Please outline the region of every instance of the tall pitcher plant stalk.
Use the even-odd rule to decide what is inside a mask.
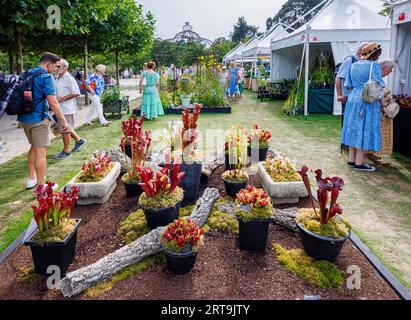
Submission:
[[[247,156],[248,138],[246,130],[243,128],[232,127],[230,130],[227,140],[227,149],[229,157],[230,166],[230,170],[224,173],[224,178],[228,180],[239,181],[248,180],[248,174],[242,170],[247,164]]]

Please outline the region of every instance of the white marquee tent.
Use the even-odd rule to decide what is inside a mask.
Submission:
[[[304,114],[308,116],[308,83],[310,66],[320,52],[330,52],[336,64],[355,52],[361,42],[370,41],[381,43],[383,50],[383,58],[389,57],[390,51],[390,28],[388,19],[366,8],[354,0],[329,0],[312,20],[282,39],[271,41],[271,80],[276,81],[284,79],[295,79],[297,67],[301,65],[304,58],[306,71],[305,103]],[[341,105],[335,100],[332,114],[341,115]]]
[[[226,63],[231,60],[239,53],[237,52],[241,52],[241,51],[244,46],[244,44],[243,43],[239,43],[237,46],[224,56],[223,61],[225,63]]]

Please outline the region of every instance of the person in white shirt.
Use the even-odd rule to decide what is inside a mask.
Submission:
[[[55,82],[57,99],[60,104],[63,114],[71,129],[70,131],[61,132],[62,134],[64,149],[52,158],[56,160],[61,160],[71,156],[72,153],[80,150],[86,143],[86,141],[80,138],[78,134],[74,130],[75,120],[75,116],[77,104],[76,98],[81,94],[77,83],[73,76],[68,71],[69,64],[65,59],[61,59],[57,64],[57,69],[58,77]],[[75,142],[75,147],[70,151],[70,141],[71,137]]]

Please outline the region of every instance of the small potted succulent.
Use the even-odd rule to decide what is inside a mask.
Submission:
[[[264,189],[270,196],[273,204],[289,204],[298,203],[300,198],[304,198],[308,196],[306,188],[301,177],[298,173],[296,167],[295,162],[282,155],[278,155],[276,156],[269,156],[265,162],[260,162],[258,166],[258,171],[262,181]]]
[[[266,247],[269,225],[272,221],[273,211],[274,211],[269,198],[266,194],[263,189],[258,189],[252,186],[248,186],[247,189],[244,189],[237,193],[236,200],[236,214],[239,224],[239,242],[241,250],[256,251],[264,251]]]
[[[243,128],[232,128],[228,136],[227,143],[228,149],[229,163],[231,168],[223,173],[222,178],[224,182],[227,195],[234,198],[240,190],[245,188],[249,179],[248,173],[242,169],[246,167],[247,159],[247,134]]]
[[[61,272],[61,276],[64,277],[69,266],[73,260],[75,255],[77,238],[77,231],[82,219],[71,219],[72,212],[80,188],[73,186],[71,192],[62,192],[54,193],[53,189],[54,183],[48,181],[46,185],[39,185],[36,190],[38,206],[32,206],[34,219],[38,227],[28,238],[23,245],[30,246],[36,273],[46,276],[49,274],[47,270],[49,266],[58,266]]]
[[[146,161],[151,144],[150,131],[143,132],[142,127],[144,119],[144,114],[138,121],[135,117],[131,117],[132,121],[129,120],[128,123],[132,123],[132,125],[127,132],[128,136],[122,139],[122,147],[124,151],[128,140],[131,150],[131,160],[130,169],[127,173],[123,175],[122,180],[124,184],[126,192],[127,197],[137,197],[141,195],[143,191],[140,186],[141,179],[137,168],[145,165],[145,161]]]
[[[178,218],[181,204],[184,197],[184,191],[179,186],[180,183],[185,173],[180,171],[180,165],[176,164],[170,170],[168,166],[159,171],[154,171],[150,168],[139,166],[138,169],[142,182],[140,185],[143,191],[144,191],[139,198],[139,206],[143,209],[147,223],[153,230],[160,226],[166,226],[171,222]]]
[[[165,164],[171,167],[175,164],[180,164],[180,170],[186,173],[180,184],[184,191],[184,200],[196,200],[198,196],[198,192],[201,180],[202,165],[201,158],[196,149],[198,141],[198,119],[202,108],[202,104],[196,104],[192,113],[187,109],[183,110],[182,115],[182,121],[177,122],[173,127],[170,123],[165,139],[168,141],[165,141],[169,146],[165,153]]]
[[[117,179],[121,172],[121,167],[120,163],[112,161],[110,156],[103,152],[99,153],[95,153],[93,157],[83,163],[81,172],[72,179],[69,182],[66,186],[66,191],[70,192],[73,187],[78,187],[80,190],[78,194],[78,199],[77,204],[80,205],[99,204],[103,204],[108,201],[109,198],[117,185]]]
[[[197,223],[189,218],[182,218],[177,220],[176,220],[167,226],[161,234],[160,241],[165,251],[168,268],[175,274],[185,274],[191,271],[194,266],[199,248],[204,244],[204,230],[198,227]]]
[[[328,178],[323,178],[321,169],[316,171],[318,206],[316,206],[313,197],[309,180],[307,173],[309,169],[304,166],[299,172],[304,182],[310,197],[312,209],[300,209],[296,217],[297,225],[301,233],[301,237],[303,246],[308,255],[318,260],[334,261],[338,256],[344,244],[351,234],[351,227],[349,223],[339,216],[344,212],[337,202],[340,191],[342,191],[344,186],[344,180],[338,177]]]
[[[266,159],[270,144],[270,141],[272,137],[272,132],[267,129],[261,129],[258,124],[255,124],[253,128],[248,136],[248,154],[252,159],[254,163],[267,160]]]

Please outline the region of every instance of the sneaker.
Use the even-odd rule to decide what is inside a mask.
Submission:
[[[86,140],[80,139],[81,140],[77,141],[74,147],[71,151],[71,153],[78,152],[87,142]]]
[[[86,122],[85,125],[88,126],[92,126],[92,123]]]
[[[71,153],[63,151],[59,153],[54,156],[53,157],[54,160],[62,160],[71,156]]]
[[[366,163],[365,163],[361,165],[356,165],[355,164],[354,169],[358,171],[371,172],[375,172],[376,170],[376,168]]]
[[[347,165],[350,167],[355,167],[355,162],[347,162]]]
[[[26,183],[26,189],[34,189],[32,188],[36,187],[37,183],[37,179],[36,178],[32,180],[28,179]]]

